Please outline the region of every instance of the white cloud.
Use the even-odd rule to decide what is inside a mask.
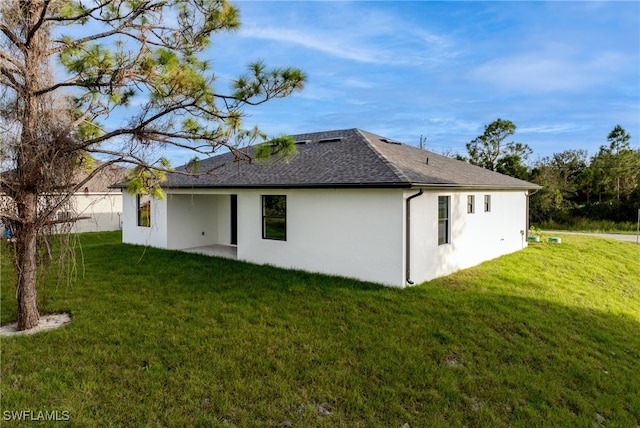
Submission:
[[[322,52],[334,56],[359,62],[378,63],[381,61],[374,52],[362,47],[352,45],[342,38],[337,38],[330,34],[311,34],[307,31],[269,27],[248,27],[241,31],[241,36],[283,42]]]
[[[413,26],[391,14],[362,7],[360,10],[349,9],[348,13],[343,9],[331,15],[300,17],[292,19],[293,25],[283,26],[279,23],[262,22],[258,25],[246,24],[238,34],[243,37],[279,42],[326,54],[334,57],[367,64],[388,65],[438,65],[456,54],[452,43],[446,36],[433,33],[423,28]],[[343,8],[346,4],[340,3]]]
[[[350,78],[346,79],[342,82],[345,86],[353,88],[366,89],[370,89],[375,87],[375,85],[370,81],[369,81],[362,79],[361,79]]]
[[[308,84],[303,91],[295,95],[301,98],[310,100],[323,101],[334,100],[340,98],[344,96],[344,92],[337,89],[320,86],[321,85]]]
[[[583,131],[586,129],[582,126],[578,125],[574,123],[560,123],[558,124],[541,124],[536,126],[522,127],[517,128],[518,133],[550,134],[569,133],[574,133],[579,131]]]
[[[476,121],[466,120],[455,117],[431,117],[426,120],[429,128],[434,130],[433,134],[443,135],[460,134],[472,134],[482,130],[482,124]]]
[[[504,57],[483,63],[474,69],[471,73],[472,79],[509,90],[521,92],[545,92],[581,90],[603,82],[612,80],[612,76],[623,67],[626,61],[622,55],[614,52],[604,53],[594,57],[584,59],[579,56],[556,51],[557,52],[533,52]]]

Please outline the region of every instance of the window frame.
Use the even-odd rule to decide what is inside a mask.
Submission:
[[[491,212],[491,195],[487,194],[485,195],[484,196],[484,212]]]
[[[56,220],[64,221],[72,219],[75,215],[73,207],[71,201],[67,201],[56,213]]]
[[[137,224],[138,227],[151,227],[151,199],[150,195],[137,194],[136,197]],[[145,217],[145,210],[146,212],[146,221],[144,221]]]
[[[281,241],[287,241],[287,195],[261,195],[262,226],[262,239]],[[269,214],[267,211],[267,198],[284,198],[284,212],[280,215]],[[270,230],[267,223],[273,223],[274,219],[278,223],[282,222],[282,233],[273,234],[273,228]]]
[[[475,212],[475,195],[467,195],[467,213],[470,214],[474,214]]]
[[[451,243],[450,223],[451,215],[451,196],[438,196],[438,245],[446,245]],[[444,202],[445,214],[443,218],[442,213],[442,203]],[[444,228],[441,226],[444,225]],[[440,232],[444,232],[443,234]]]

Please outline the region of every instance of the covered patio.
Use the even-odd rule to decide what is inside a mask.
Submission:
[[[172,249],[212,256],[237,259],[237,198],[235,194],[223,193],[195,193],[191,191],[171,194],[166,198],[167,225],[167,246]]]

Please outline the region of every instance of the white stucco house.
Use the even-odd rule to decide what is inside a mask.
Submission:
[[[128,168],[112,165],[102,170],[83,185],[81,189],[75,192],[68,202],[55,213],[55,220],[65,220],[75,218],[81,218],[71,225],[71,231],[77,233],[120,230],[122,226],[122,188],[112,186],[125,180],[129,172]],[[10,212],[16,209],[14,203],[6,196],[0,194],[0,211],[4,209]],[[87,173],[79,172],[74,179],[78,184],[87,178]],[[54,226],[52,233],[58,233],[67,229],[61,226]],[[5,225],[0,224],[0,236],[5,237]]]
[[[127,243],[224,255],[244,261],[343,276],[400,287],[423,282],[527,247],[528,193],[539,186],[397,142],[357,129],[348,129],[291,136],[297,143],[297,153],[287,160],[276,158],[261,162],[236,161],[233,154],[223,154],[202,161],[201,171],[213,169],[213,173],[197,177],[173,174],[162,184],[167,198],[160,200],[123,193],[123,241]]]
[[[57,212],[58,219],[62,219],[77,216],[82,218],[73,224],[72,231],[77,233],[120,230],[122,226],[122,189],[112,185],[123,181],[127,177],[129,169],[113,165],[104,169],[85,184],[82,189],[76,192],[67,205]],[[85,174],[79,174],[78,180],[84,178]]]

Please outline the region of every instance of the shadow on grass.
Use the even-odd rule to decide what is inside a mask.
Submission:
[[[72,312],[75,319],[64,329],[30,337],[2,339],[2,410],[68,410],[75,425],[138,425],[148,423],[163,425],[312,426],[360,425],[375,426],[427,425],[514,426],[592,425],[635,426],[640,419],[640,337],[640,323],[629,316],[569,307],[538,299],[526,298],[470,288],[456,289],[428,284],[403,291],[349,280],[176,252],[147,249],[123,245],[86,246],[86,279],[73,287],[50,290],[49,310]]]

